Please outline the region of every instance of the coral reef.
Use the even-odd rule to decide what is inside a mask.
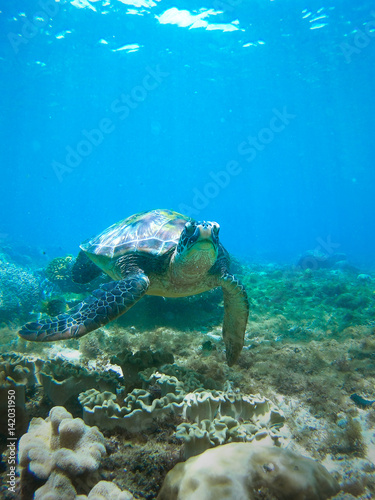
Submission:
[[[21,470],[20,474],[22,495],[26,498],[34,479],[51,481],[49,483],[41,487],[42,491],[36,490],[35,498],[47,498],[45,491],[51,489],[59,489],[62,485],[69,489],[69,482],[85,475],[87,477],[98,469],[101,457],[106,453],[104,436],[95,427],[91,428],[85,425],[80,418],[73,419],[72,415],[62,407],[55,407],[50,410],[49,415],[45,420],[38,418],[32,419],[27,433],[22,436],[19,442],[19,448],[18,457]]]
[[[8,416],[9,396],[12,396],[15,418],[15,424],[13,428],[18,437],[26,430],[28,419],[26,407],[26,392],[27,388],[34,387],[37,383],[36,372],[38,363],[36,359],[30,359],[14,354],[4,354],[0,356],[0,433],[5,433],[8,428]]]
[[[90,370],[78,364],[71,363],[58,357],[53,361],[46,361],[40,371],[38,377],[46,396],[56,405],[62,405],[71,397],[77,397],[80,393],[97,386],[101,391],[111,390],[115,391],[119,383],[119,377],[117,373],[112,370],[105,372],[99,372],[95,370]]]
[[[85,289],[83,286],[76,283],[72,280],[72,269],[75,259],[70,255],[64,257],[59,257],[55,258],[49,263],[45,269],[45,274],[48,280],[55,285],[57,285],[60,290],[64,292],[72,291],[77,293],[81,292]]]
[[[226,443],[259,440],[268,438],[268,442],[278,444],[281,436],[278,431],[283,425],[285,420],[283,415],[270,401],[263,397],[242,395],[229,390],[225,392],[217,392],[197,391],[186,395],[183,401],[183,407],[182,416],[194,423],[183,423],[177,426],[176,437],[181,439],[185,442],[184,452],[185,458],[189,458],[202,452],[209,448]]]
[[[175,415],[187,421],[177,426],[176,437],[183,440],[185,444],[185,458],[195,455],[211,447],[231,441],[249,441],[270,438],[269,441],[279,444],[279,436],[278,429],[284,425],[284,415],[268,400],[260,396],[249,396],[236,393],[229,388],[225,391],[211,391],[200,389],[186,394],[184,384],[175,377],[156,372],[147,379],[148,389],[134,389],[121,402],[118,395],[108,392],[101,393],[94,389],[81,393],[78,398],[83,408],[83,419],[89,425],[95,425],[104,430],[122,428],[129,432],[138,432],[157,428],[161,421]]]
[[[106,481],[101,481],[95,485],[88,495],[88,500],[106,500],[110,498],[112,500],[134,500],[133,496],[130,492],[126,491],[121,491],[120,488],[113,483]]]
[[[251,313],[245,338],[245,347],[235,368],[227,368],[221,334],[222,311],[221,294],[217,291],[194,297],[165,300],[159,297],[147,297],[122,319],[78,340],[73,339],[59,343],[40,345],[19,341],[11,322],[1,328],[1,353],[18,352],[19,356],[4,354],[0,357],[0,429],[6,429],[6,400],[9,389],[16,391],[17,435],[24,433],[31,417],[45,417],[53,405],[62,404],[75,417],[84,418],[86,424],[96,424],[106,436],[108,455],[101,457],[99,470],[70,477],[63,471],[53,470],[47,479],[39,479],[30,472],[23,471],[22,480],[26,477],[30,498],[35,490],[43,498],[61,494],[82,500],[96,494],[95,485],[101,478],[116,484],[123,490],[130,490],[136,498],[155,499],[166,474],[183,458],[226,443],[250,442],[249,446],[275,444],[317,459],[337,476],[343,490],[336,498],[364,500],[375,496],[375,446],[373,439],[375,428],[375,281],[370,275],[340,265],[303,269],[287,266],[253,264],[241,267],[241,279],[246,283],[251,303]],[[51,302],[41,307],[62,307],[77,298],[59,290],[57,280],[50,294],[51,281],[46,280],[39,286]],[[7,452],[4,438],[0,443],[0,496],[8,500],[6,489]],[[256,500],[281,498],[265,486],[257,492]],[[39,283],[45,275],[39,270],[34,279]],[[174,358],[157,358],[171,352]],[[255,404],[260,412],[254,413]]]
[[[323,466],[313,460],[296,454],[288,450],[272,447],[256,446],[246,443],[231,443],[207,451],[182,463],[175,466],[167,475],[157,500],[209,500],[214,498],[218,500],[232,500],[240,498],[246,500],[253,500],[261,498],[284,500],[324,500],[330,498],[339,491],[339,485]]]
[[[37,308],[41,297],[41,293],[39,281],[35,278],[33,274],[21,267],[11,264],[0,267],[0,322],[5,322],[25,319],[30,312]]]
[[[158,368],[165,364],[170,364],[174,363],[174,358],[172,353],[168,352],[164,352],[161,350],[153,351],[148,349],[146,350],[140,350],[134,353],[130,350],[126,350],[111,358],[111,363],[116,364],[120,366],[123,374],[125,384],[128,390],[133,388],[138,384],[140,384],[139,372],[151,367]]]
[[[35,357],[27,357],[13,353],[5,353],[0,355],[0,382],[10,382],[19,383],[31,387],[37,383],[37,373],[42,363]]]
[[[78,398],[83,407],[83,417],[85,422],[89,425],[97,425],[99,428],[108,430],[116,428],[121,428],[125,429],[129,432],[138,432],[148,429],[155,429],[159,424],[160,420],[167,418],[179,408],[184,397],[184,393],[178,380],[172,377],[161,374],[155,374],[154,379],[158,384],[158,397],[154,397],[153,393],[143,389],[135,389],[131,392],[121,401],[115,394],[108,392],[101,394],[94,389],[81,393]]]
[[[205,375],[194,370],[175,364],[169,364],[159,368],[158,371],[167,375],[170,375],[175,377],[184,384],[185,392],[191,392],[197,389],[203,388],[208,389],[212,389],[219,390],[223,388],[223,384],[216,380],[211,377]],[[148,370],[144,370],[144,372],[139,374],[141,379],[147,382],[148,381],[144,378]]]
[[[109,499],[114,500],[135,500],[133,495],[128,491],[122,491],[116,484],[106,481],[100,481],[90,490],[87,496],[83,494],[77,494],[77,492],[69,478],[65,475],[58,472],[52,472],[46,483],[36,491],[33,500],[105,500]]]

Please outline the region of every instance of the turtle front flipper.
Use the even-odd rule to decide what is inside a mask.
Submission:
[[[111,282],[104,285],[99,289],[95,290],[92,295],[67,312],[56,317],[26,324],[22,328],[18,334],[23,338],[30,341],[53,341],[80,337],[108,323],[123,314],[133,306],[146,292],[149,286],[149,278],[143,273],[130,276],[123,280]]]
[[[228,366],[232,366],[237,360],[240,354],[244,344],[244,338],[249,312],[249,304],[247,295],[244,287],[240,281],[233,275],[226,273],[219,280],[219,284],[222,286],[224,298],[224,307],[223,338],[226,348],[226,357]]]

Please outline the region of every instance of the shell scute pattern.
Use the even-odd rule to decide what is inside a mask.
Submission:
[[[151,212],[143,212],[127,218],[111,226],[97,236],[82,244],[81,249],[85,252],[111,258],[117,258],[129,252],[144,252],[156,255],[162,255],[178,243],[179,237],[187,221],[191,219],[171,210],[155,210]]]

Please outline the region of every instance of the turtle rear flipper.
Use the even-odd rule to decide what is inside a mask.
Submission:
[[[26,324],[22,328],[18,334],[23,338],[30,341],[53,341],[80,337],[108,323],[123,314],[135,304],[146,292],[149,286],[149,280],[145,274],[135,274],[123,280],[111,282],[104,285],[99,289],[95,290],[92,295],[67,312],[56,317]]]
[[[84,251],[80,251],[75,261],[71,271],[72,281],[79,284],[85,284],[90,282],[99,276],[103,271],[90,259],[87,256]]]
[[[219,284],[222,286],[224,298],[224,307],[223,338],[226,348],[226,357],[228,366],[232,366],[237,360],[240,354],[244,344],[244,338],[249,312],[249,305],[247,295],[244,287],[240,281],[233,275],[226,273],[219,280]]]

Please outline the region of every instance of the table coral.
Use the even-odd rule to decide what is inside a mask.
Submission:
[[[156,500],[210,500],[214,498],[218,500],[256,500],[262,493],[262,498],[276,498],[280,500],[325,500],[336,494],[339,490],[339,485],[323,466],[314,460],[298,455],[288,450],[275,447],[262,446],[246,443],[231,443],[208,450],[201,454],[175,466],[167,475],[159,494]]]

